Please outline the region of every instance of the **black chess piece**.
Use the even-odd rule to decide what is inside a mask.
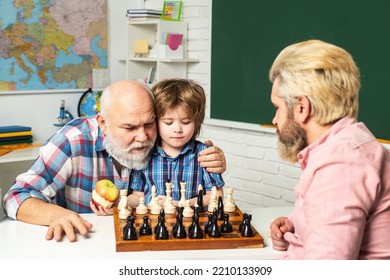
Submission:
[[[169,239],[169,235],[168,230],[165,224],[165,216],[163,215],[159,215],[158,218],[158,223],[155,228],[155,236],[157,240]]]
[[[246,237],[253,237],[254,235],[254,231],[252,225],[251,227],[251,223],[252,215],[248,214],[246,218],[246,219],[243,220],[243,225],[241,231],[241,236]]]
[[[192,217],[193,221],[190,227],[189,236],[190,239],[202,239],[204,236],[203,231],[199,223],[199,215],[195,215]]]
[[[212,219],[213,215],[212,214],[208,214],[208,221],[205,225],[204,229],[204,233],[207,234],[209,233],[209,230],[212,224]]]
[[[224,220],[224,212],[223,197],[221,196],[218,197],[218,201],[217,218],[219,220]]]
[[[199,190],[197,200],[197,204],[199,208],[199,212],[202,213],[206,212],[206,208],[203,202],[203,197],[204,193],[203,190]]]
[[[241,231],[245,220],[247,219],[248,215],[249,214],[245,213],[243,214],[243,218],[240,224],[239,223],[239,228],[238,229],[240,233]]]
[[[220,229],[221,227],[221,232],[224,233],[231,233],[233,231],[233,227],[229,220],[229,216],[230,215],[226,214],[224,216],[224,221],[221,226]]]
[[[176,218],[176,222],[173,226],[172,231],[173,233],[176,232],[178,224],[177,221],[178,221],[178,217],[181,217],[183,220],[183,213],[184,207],[179,207],[177,213]]]
[[[140,228],[139,231],[139,235],[142,236],[152,235],[152,228],[150,224],[149,225],[149,220],[148,216],[144,216],[143,219],[143,223]]]
[[[222,236],[222,234],[220,228],[218,224],[218,221],[217,217],[218,217],[217,213],[217,209],[215,208],[212,215],[212,222],[208,232],[209,236],[210,237],[214,238],[218,238]]]
[[[162,220],[165,224],[165,212],[163,208],[160,211],[159,215],[158,216],[158,221]],[[155,226],[154,233],[156,234],[159,229],[160,225],[159,223]]]
[[[135,229],[134,224],[135,218],[132,216],[128,216],[126,220],[127,221],[125,226],[123,229],[123,239],[126,240],[137,240],[138,238],[136,231],[136,227]]]
[[[197,205],[194,209],[194,214],[192,218],[192,222],[189,227],[188,231],[189,233],[191,232],[193,227],[195,224],[195,220],[198,219],[199,219],[199,210],[200,210],[198,206]]]
[[[182,239],[187,237],[187,235],[184,224],[183,223],[183,216],[182,214],[178,214],[176,217],[176,222],[174,226],[173,227],[172,234],[174,238]]]

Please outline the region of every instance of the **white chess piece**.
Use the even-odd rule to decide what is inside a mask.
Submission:
[[[155,201],[156,195],[156,187],[154,184],[152,187],[151,194],[151,198],[149,203],[148,204],[148,209],[151,211],[153,207],[156,200]]]
[[[144,197],[140,197],[139,200],[139,204],[136,208],[136,214],[143,215],[148,213],[148,208],[145,204],[145,199]]]
[[[152,215],[156,215],[160,214],[160,210],[163,208],[159,205],[158,198],[159,197],[155,197],[154,199],[154,203],[151,209],[151,213]]]
[[[182,181],[181,183],[180,181],[180,191],[181,195],[179,203],[179,207],[185,207],[186,201],[186,182]]]
[[[166,182],[165,187],[166,185],[166,198],[163,204],[163,207],[167,206],[169,202],[168,201],[170,196],[171,198],[172,188],[172,183],[170,182]]]
[[[236,208],[232,195],[233,193],[233,188],[229,187],[226,192],[227,194],[227,196],[224,203],[224,211],[227,212],[234,212]]]
[[[127,189],[123,189],[121,190],[120,191],[120,200],[118,204],[118,215],[119,219],[127,219],[127,218],[130,214],[131,216],[132,210],[128,205],[127,194]]]
[[[211,190],[211,194],[209,200],[208,208],[208,212],[212,213],[214,210],[214,208],[218,208],[217,201],[217,195],[216,188],[214,185]]]
[[[164,206],[164,212],[167,214],[175,214],[176,212],[176,208],[173,203],[173,198],[171,197],[167,197],[166,202],[167,202]]]
[[[185,205],[185,207],[183,211],[183,217],[192,217],[194,215],[194,211],[191,207],[190,204],[190,200],[186,200]]]

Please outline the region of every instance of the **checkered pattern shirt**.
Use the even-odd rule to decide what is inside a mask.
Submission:
[[[130,186],[133,190],[144,192],[145,198],[145,203],[148,204],[151,198],[151,189],[154,184],[157,190],[157,195],[166,195],[165,183],[169,180],[172,184],[172,196],[174,200],[180,200],[180,181],[186,181],[186,200],[198,196],[197,190],[200,183],[203,187],[203,190],[211,190],[212,186],[221,187],[225,185],[222,176],[219,174],[207,172],[205,168],[201,167],[197,159],[199,152],[208,147],[199,141],[190,141],[177,157],[173,158],[167,155],[159,145],[155,146],[152,151],[152,158],[149,163],[148,167],[140,171],[134,169],[131,177]]]
[[[99,128],[95,117],[76,118],[49,139],[47,143],[40,148],[39,156],[29,170],[16,178],[16,181],[4,198],[4,207],[9,217],[15,220],[18,208],[25,200],[31,197],[35,197],[47,202],[55,204],[79,213],[88,213],[92,212],[89,205],[91,198],[92,191],[97,181],[104,179],[111,180],[119,189],[128,188],[129,179],[131,171],[127,168],[123,167],[121,171],[121,176],[117,173],[111,158],[105,149],[103,144],[104,138],[102,132]]]

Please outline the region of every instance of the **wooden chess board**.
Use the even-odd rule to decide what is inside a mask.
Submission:
[[[163,240],[157,240],[154,234],[150,236],[138,236],[138,240],[123,240],[123,229],[126,224],[126,220],[119,219],[118,214],[118,209],[114,207],[114,221],[116,244],[116,252],[143,251],[183,250],[221,249],[254,248],[259,248],[264,247],[263,238],[253,227],[254,233],[254,237],[242,237],[238,229],[240,223],[242,222],[243,214],[237,206],[236,211],[229,214],[229,220],[233,227],[233,232],[229,233],[222,233],[222,237],[216,238],[212,238],[205,234],[203,239],[190,239],[187,232],[187,238],[181,239],[174,238],[172,235],[172,228],[176,221],[176,214],[165,214],[165,221],[169,234],[169,239]],[[135,218],[135,226],[138,234],[140,226],[143,224],[143,217],[146,215],[139,215],[135,213],[135,208],[132,214]],[[200,213],[199,223],[203,230],[208,220],[208,212]],[[158,215],[153,215],[149,213],[149,221],[153,231],[157,223]],[[192,218],[183,218],[183,223],[187,231],[189,226],[192,222]],[[218,221],[220,226],[224,221]]]

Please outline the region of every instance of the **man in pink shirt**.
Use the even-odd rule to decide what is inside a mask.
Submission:
[[[287,46],[276,58],[270,70],[270,79],[273,84],[271,99],[276,111],[273,121],[279,137],[279,150],[282,157],[291,162],[299,162],[302,172],[299,184],[295,188],[295,207],[289,217],[280,217],[271,223],[271,234],[274,250],[287,250],[281,259],[390,259],[390,153],[372,134],[363,123],[357,122],[358,108],[358,94],[360,87],[360,73],[351,55],[341,48],[318,40],[311,40]]]

